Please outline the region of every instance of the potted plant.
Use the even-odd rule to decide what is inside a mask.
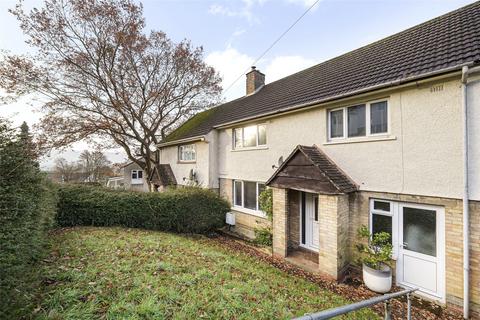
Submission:
[[[390,234],[386,232],[382,232],[372,235],[366,226],[362,226],[358,231],[359,236],[367,241],[367,244],[358,244],[357,248],[360,253],[360,262],[362,263],[363,279],[366,286],[371,290],[380,293],[385,293],[391,290],[392,282],[392,269],[390,265],[392,253],[392,246],[390,238]]]

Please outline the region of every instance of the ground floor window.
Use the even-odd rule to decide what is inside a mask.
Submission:
[[[260,194],[265,188],[265,184],[258,182],[252,181],[234,180],[233,185],[233,192],[234,206],[254,211],[261,213],[258,198]]]
[[[370,204],[370,234],[376,234],[382,232],[386,232],[390,234],[390,240],[393,246],[393,256],[396,257],[396,250],[395,246],[396,240],[398,236],[397,231],[397,220],[395,207],[396,203],[384,200],[371,199]]]

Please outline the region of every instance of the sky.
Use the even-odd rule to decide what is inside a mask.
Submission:
[[[144,15],[147,23],[147,30],[163,30],[175,43],[187,38],[196,46],[203,46],[205,61],[216,69],[223,78],[224,97],[227,101],[243,96],[245,92],[245,73],[263,52],[313,4],[314,0],[143,0]],[[331,58],[403,30],[473,2],[472,0],[320,0],[265,56],[256,63],[256,68],[266,74],[266,83],[274,81]],[[8,50],[17,54],[28,54],[29,48],[24,42],[24,38],[17,21],[7,10],[16,4],[17,0],[0,0],[0,50]],[[0,116],[10,118],[16,126],[25,120],[31,126],[42,116],[38,109],[39,104],[30,97],[13,104],[0,106]],[[56,152],[42,161],[43,168],[51,167],[55,157],[62,156],[73,161],[81,150],[88,148],[86,143],[76,143],[68,152]],[[112,162],[120,162],[125,158],[120,150],[108,150],[106,153]],[[25,8],[39,7],[43,4],[41,0],[25,0]]]

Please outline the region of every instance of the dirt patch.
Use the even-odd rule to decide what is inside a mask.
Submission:
[[[224,234],[222,234],[212,240],[234,251],[241,251],[249,256],[254,257],[275,267],[280,269],[289,274],[301,277],[317,284],[322,288],[340,295],[352,301],[358,301],[368,299],[378,295],[369,290],[364,286],[359,274],[353,270],[348,273],[342,283],[339,283],[326,277],[306,271],[270,254],[243,241]],[[428,319],[460,320],[464,318],[459,311],[451,308],[443,308],[431,302],[423,300],[417,297],[413,297],[412,302],[412,319]],[[391,301],[392,319],[406,319],[407,313],[406,297],[399,299],[395,299]],[[383,317],[384,309],[383,304],[379,304],[370,308]],[[403,289],[394,286],[393,291],[399,291]]]

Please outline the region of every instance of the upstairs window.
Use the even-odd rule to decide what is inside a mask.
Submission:
[[[179,161],[182,162],[195,162],[196,160],[196,148],[195,144],[190,144],[188,145],[183,145],[179,146]]]
[[[381,134],[387,134],[389,129],[388,112],[388,101],[376,101],[368,103],[339,108],[328,111],[328,136],[329,140],[371,136]]]
[[[252,148],[260,146],[263,146],[267,144],[266,129],[266,124],[258,124],[260,125],[255,125],[238,128],[233,129],[233,148],[235,149],[248,148]]]

